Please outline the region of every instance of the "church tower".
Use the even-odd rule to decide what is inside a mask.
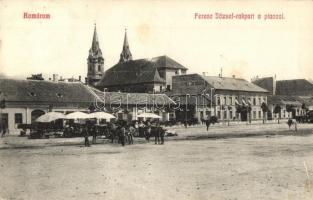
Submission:
[[[130,51],[127,37],[127,31],[125,28],[125,34],[124,38],[123,49],[120,55],[120,59],[119,62],[125,62],[131,60],[132,60],[132,55]]]
[[[102,55],[102,52],[100,48],[97,33],[96,28],[96,24],[95,24],[93,37],[92,41],[92,45],[89,51],[89,55],[87,61],[88,61],[88,65],[87,82],[90,85],[95,86],[98,81],[100,81],[101,78],[104,72],[104,59]]]

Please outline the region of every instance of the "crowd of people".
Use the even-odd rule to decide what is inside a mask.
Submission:
[[[110,139],[111,143],[117,143],[123,145],[128,144],[130,145],[134,143],[134,137],[144,137],[147,142],[150,142],[150,138],[154,136],[155,144],[164,144],[164,139],[165,133],[164,124],[158,121],[151,122],[149,121],[144,122],[142,121],[137,121],[130,124],[123,120],[112,123],[106,123],[106,127],[103,131],[105,132],[105,136]],[[98,132],[102,131],[93,124],[87,123],[86,125],[81,127],[81,132],[85,140],[85,146],[90,146],[91,144],[89,140],[89,136],[93,136],[93,144],[96,140],[96,136],[103,135]]]

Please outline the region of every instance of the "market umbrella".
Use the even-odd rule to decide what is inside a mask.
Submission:
[[[66,119],[86,119],[90,118],[88,114],[81,112],[77,111],[79,112],[74,112],[66,115]]]
[[[153,113],[142,113],[137,116],[139,118],[148,118],[161,119],[162,117]]]
[[[113,119],[117,118],[113,115],[109,113],[103,112],[94,112],[96,113],[91,113],[89,114],[89,118],[105,119]]]
[[[59,119],[63,119],[67,117],[63,114],[58,112],[49,112],[41,116],[36,119],[36,122],[42,122],[42,123],[55,121],[55,120]]]

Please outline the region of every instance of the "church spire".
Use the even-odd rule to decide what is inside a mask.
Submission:
[[[99,55],[103,55],[102,54],[99,44],[97,32],[96,28],[96,24],[94,24],[94,32],[92,41],[92,45],[90,50],[90,54],[91,53],[95,55],[97,55],[99,52]]]
[[[104,59],[102,55],[102,52],[99,45],[98,37],[96,28],[96,24],[95,23],[94,30],[91,48],[90,47],[89,54],[87,59],[88,65],[88,69],[87,76],[88,84],[91,85],[95,86],[96,84],[101,78],[104,72]]]
[[[123,49],[120,55],[120,59],[119,62],[125,62],[131,60],[132,60],[132,55],[130,51],[127,37],[127,29],[125,29],[124,41],[123,45]]]

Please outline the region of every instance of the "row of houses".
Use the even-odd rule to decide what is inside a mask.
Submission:
[[[100,49],[97,32],[95,27],[91,46],[87,60],[87,79],[83,83],[80,77],[77,81],[58,81],[56,76],[48,81],[42,80],[30,80],[0,79],[0,102],[3,102],[0,110],[2,121],[11,133],[18,132],[17,125],[23,123],[32,123],[36,118],[49,111],[61,112],[65,114],[76,111],[89,112],[95,110],[105,110],[116,114],[119,119],[131,121],[137,119],[137,115],[143,112],[153,112],[162,116],[162,121],[176,120],[184,123],[191,120],[199,122],[211,116],[215,116],[221,121],[234,121],[260,120],[278,118],[288,118],[303,114],[309,109],[313,110],[313,84],[303,79],[286,81],[276,81],[276,77],[257,78],[250,82],[241,78],[216,76],[209,76],[205,74],[187,74],[188,68],[166,55],[147,59],[139,59],[133,60],[128,41],[126,31],[124,38],[123,46],[118,63],[104,72],[105,60]]]

